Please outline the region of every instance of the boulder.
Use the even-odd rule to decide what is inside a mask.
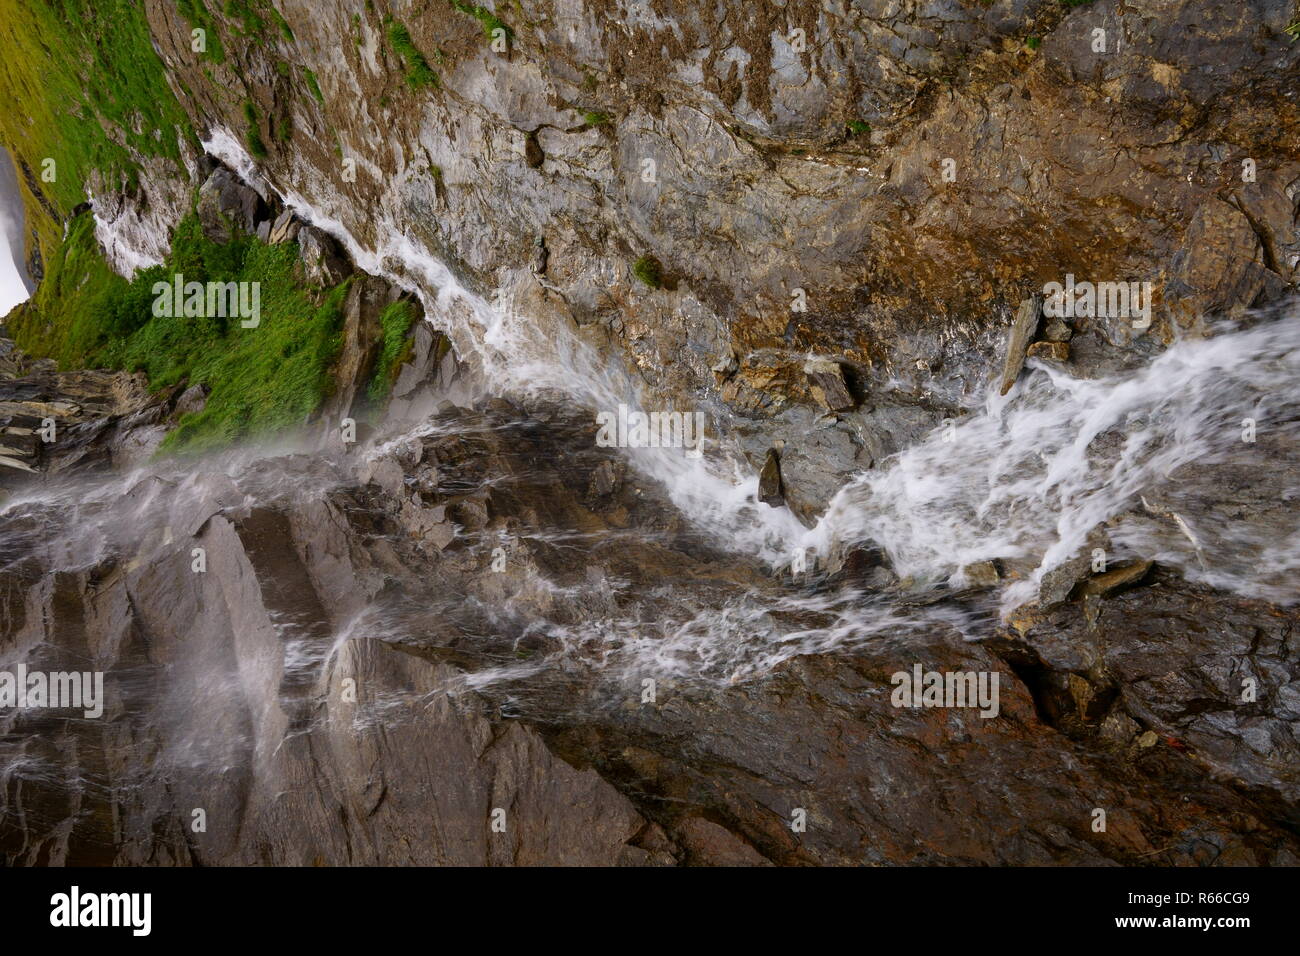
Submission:
[[[842,368],[837,362],[824,359],[811,359],[804,364],[803,370],[808,377],[810,390],[819,403],[832,412],[851,410],[856,404],[845,383]]]
[[[304,225],[298,230],[297,237],[300,250],[300,268],[302,276],[308,283],[325,288],[336,286],[352,273],[352,266],[338,242],[331,236],[318,228]]]
[[[778,451],[774,448],[768,451],[766,460],[759,476],[758,500],[773,507],[778,507],[785,504],[780,464],[780,457]]]
[[[267,241],[272,244],[278,244],[292,241],[296,239],[303,224],[290,210],[286,209],[279,214],[270,227]]]
[[[999,393],[1005,395],[1013,386],[1023,367],[1029,345],[1037,327],[1042,305],[1042,296],[1036,293],[1021,302],[1008,333],[1004,353],[1003,365],[999,381]]]
[[[241,182],[226,167],[218,167],[200,189],[196,209],[204,235],[215,242],[229,242],[239,230],[255,235],[259,221],[266,216],[265,203],[255,190]]]

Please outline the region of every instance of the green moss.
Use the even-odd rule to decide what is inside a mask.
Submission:
[[[153,389],[181,383],[204,383],[212,390],[203,411],[186,417],[163,445],[169,451],[196,451],[248,437],[259,437],[303,423],[329,393],[330,371],[341,346],[342,307],[347,282],[330,291],[317,303],[294,275],[298,249],[292,244],[268,245],[245,235],[223,245],[206,239],[195,216],[189,215],[178,225],[166,263],[139,271],[130,283],[110,271],[95,242],[91,216],[78,216],[34,297],[10,315],[9,326],[20,347],[34,355],[55,357],[62,368],[105,367],[145,372]],[[174,318],[153,316],[154,282],[171,282],[177,272],[187,281],[260,282],[260,324],[255,328],[243,328],[238,318]]]
[[[635,277],[650,288],[658,289],[662,287],[663,281],[662,266],[658,259],[650,255],[643,255],[632,264],[632,271]]]
[[[245,136],[245,141],[251,155],[258,159],[265,159],[268,154],[265,144],[260,135],[257,109],[251,100],[245,100],[242,108],[247,124]]]
[[[390,20],[388,24],[388,36],[390,44],[402,62],[405,70],[406,83],[413,88],[431,85],[435,87],[439,86],[439,78],[431,68],[423,55],[414,44],[407,28],[398,21]]]
[[[177,9],[192,29],[203,29],[205,34],[205,49],[202,55],[215,63],[224,63],[225,59],[224,52],[216,25],[203,0],[176,0]]]
[[[451,5],[459,11],[477,19],[482,26],[485,36],[490,40],[495,38],[497,30],[501,30],[508,44],[513,45],[513,30],[507,25],[491,10],[485,7],[462,0],[451,0]]]
[[[605,113],[594,111],[588,111],[583,114],[584,125],[590,127],[600,126],[610,122],[610,117]]]
[[[391,389],[393,380],[397,370],[410,348],[407,335],[414,321],[415,311],[408,302],[399,300],[387,306],[380,313],[379,320],[382,330],[382,348],[376,361],[375,372],[368,388],[368,397],[375,401],[381,401]]]
[[[295,37],[290,26],[278,10],[272,6],[270,9],[273,18],[276,22],[280,32],[284,39],[291,43],[295,41]]]
[[[870,132],[871,128],[869,124],[860,120],[851,120],[846,125],[848,131],[853,135],[862,135]]]
[[[323,96],[316,76],[312,70],[304,69],[304,77],[312,97],[318,102],[324,104]]]
[[[265,20],[248,0],[226,0],[224,11],[228,18],[237,18],[240,22],[239,32],[245,37],[260,39],[264,32],[266,24]]]
[[[1026,48],[1032,51],[1038,50],[1041,45],[1041,38],[1031,36],[1026,39],[1025,44]]]

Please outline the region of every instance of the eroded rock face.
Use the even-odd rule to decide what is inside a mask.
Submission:
[[[6,516],[2,657],[52,669],[93,666],[106,672],[108,707],[99,721],[36,711],[6,713],[0,844],[9,863],[573,864],[1150,863],[1300,863],[1293,827],[1296,711],[1290,694],[1295,615],[1255,601],[1227,600],[1164,574],[1133,589],[1071,601],[975,644],[938,617],[838,654],[793,657],[760,679],[716,682],[708,660],[665,642],[658,671],[633,651],[643,641],[665,641],[683,611],[768,606],[790,631],[831,625],[824,615],[785,602],[805,587],[727,553],[683,524],[661,494],[592,442],[593,423],[552,408],[529,411],[495,400],[475,409],[447,407],[424,427],[368,453],[250,460],[227,469],[164,473],[129,487],[80,485]],[[999,675],[997,716],[966,709],[896,706],[896,675],[915,668]],[[59,570],[72,529],[84,548],[76,570]],[[1232,703],[1245,673],[1260,681],[1255,703]],[[1106,810],[1106,831],[1094,831],[1094,809]],[[950,597],[979,606],[976,591]]]
[[[456,282],[528,320],[542,342],[576,337],[666,405],[703,408],[748,458],[762,499],[811,523],[851,472],[872,468],[986,394],[1013,387],[1028,357],[1093,377],[1145,362],[1174,335],[1286,293],[1296,280],[1300,168],[1290,4],[1136,0],[1066,10],[1059,2],[656,5],[528,0],[497,11],[513,30],[507,54],[491,51],[476,20],[447,5],[393,10],[420,49],[437,52],[438,86],[408,87],[379,13],[332,0],[277,3],[295,38],[228,44],[223,66],[197,58],[174,3],[148,0],[153,37],[197,129],[236,166],[246,98],[289,139],[264,135],[263,191],[205,160],[204,227],[298,242],[310,281],[326,287],[353,273],[343,235],[383,277],[358,274],[348,296],[343,352],[315,454],[161,467],[127,487],[110,474],[11,507],[0,526],[0,663],[104,670],[110,697],[104,718],[7,711],[0,726],[0,849],[8,863],[851,864],[1298,864],[1294,609],[1225,595],[1143,560],[1094,574],[1087,549],[1042,582],[1037,601],[998,626],[988,590],[1027,572],[1004,561],[966,565],[955,589],[920,590],[874,551],[848,548],[821,571],[777,573],[690,526],[662,489],[595,442],[588,409],[485,398],[435,325],[417,323],[376,443],[339,448],[336,420],[356,413],[376,354],[378,309],[417,288],[436,326],[472,346],[484,333],[446,303]],[[138,407],[105,397],[121,381],[12,362],[10,441],[37,409],[84,394],[91,441],[70,445],[71,463],[123,465],[200,397]],[[1151,281],[1157,292],[1153,327],[1086,317],[1040,322],[1036,294],[1065,277]],[[895,678],[913,669],[998,676],[998,712],[898,705]],[[1242,475],[1227,496],[1263,525],[1291,499]],[[1177,524],[1188,503],[1154,497],[1142,507]],[[280,62],[313,70],[324,97],[318,100]],[[651,283],[632,264],[662,263]]]
[[[911,415],[911,435],[977,400],[999,366],[1018,302],[1069,273],[1082,279],[1151,281],[1155,322],[1148,331],[1101,320],[1081,320],[1070,350],[1047,350],[1076,373],[1090,375],[1139,362],[1181,328],[1279,296],[1297,279],[1298,118],[1292,89],[1300,53],[1283,32],[1294,13],[1285,1],[1227,6],[1201,0],[1145,0],[1121,4],[895,2],[694,5],[668,2],[649,10],[601,0],[560,8],[549,0],[529,0],[496,12],[511,30],[508,53],[493,52],[476,20],[448,5],[393,10],[421,50],[437,52],[438,87],[407,88],[379,16],[344,3],[289,1],[281,9],[296,39],[230,45],[227,65],[211,65],[189,50],[188,27],[168,2],[147,5],[158,47],[199,130],[242,130],[242,88],[263,114],[294,133],[257,166],[276,185],[305,196],[373,251],[398,230],[481,292],[511,286],[544,236],[547,280],[566,306],[534,316],[537,323],[562,322],[634,367],[658,398],[690,407],[703,400],[759,422],[762,446],[785,439],[797,457],[802,433],[778,413],[793,404],[821,407],[800,370],[810,352],[840,362],[862,404],[832,410],[870,445],[894,445],[892,422]],[[663,262],[664,285],[651,289],[632,276],[632,262],[647,253]],[[769,367],[774,374],[718,382],[713,369],[734,355],[742,368]],[[324,102],[275,66],[285,59],[315,72]]]
[[[34,360],[20,352],[9,338],[0,338],[0,491],[10,491],[42,480],[47,476],[99,471],[108,466],[127,468],[144,462],[154,453],[179,415],[176,388],[151,396],[144,375],[91,370],[58,371],[53,360]]]

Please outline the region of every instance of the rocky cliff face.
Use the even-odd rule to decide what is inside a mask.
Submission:
[[[235,45],[221,67],[190,51],[188,26],[168,1],[148,5],[157,44],[197,129],[243,131],[242,100],[255,103],[270,154],[256,166],[272,183],[300,194],[382,258],[400,237],[449,265],[473,290],[502,293],[543,327],[578,330],[666,401],[709,403],[721,429],[733,429],[759,463],[772,439],[790,442],[796,508],[809,515],[823,505],[843,472],[878,461],[942,418],[979,400],[1018,302],[1063,275],[1154,283],[1154,326],[1144,335],[1106,321],[1082,321],[1069,348],[1072,368],[1085,374],[1131,364],[1209,316],[1275,299],[1297,278],[1298,116],[1293,93],[1299,51],[1282,32],[1295,16],[1289,0],[1234,6],[1168,0],[1065,8],[1058,2],[790,3],[780,7],[522,2],[496,11],[510,42],[498,53],[477,19],[446,3],[379,8],[289,1],[279,6],[295,38]],[[854,404],[830,409],[814,395],[803,366],[811,353],[840,364]],[[438,84],[410,88],[388,31],[400,22],[437,73]],[[646,287],[630,268],[643,255],[662,264],[663,287]],[[548,253],[544,278],[530,270],[538,241]],[[322,99],[312,97],[298,67],[317,77]],[[269,127],[293,130],[281,143]]]
[[[734,450],[757,515],[794,541],[854,473],[886,470],[886,460],[1035,370],[1090,380],[1133,373],[1171,345],[1276,315],[1300,278],[1300,122],[1290,0],[1226,6],[1196,0],[928,2],[640,3],[382,4],[278,0],[282,31],[212,10],[225,62],[194,51],[190,23],[170,0],[146,0],[153,42],[206,150],[136,192],[95,198],[104,244],[121,269],[156,257],[192,188],[206,232],[298,243],[303,270],[322,285],[354,273],[333,392],[295,456],[270,448],[131,471],[201,394],[149,395],[122,376],[62,373],[14,355],[0,397],[16,480],[0,526],[0,661],[105,671],[111,708],[103,721],[25,711],[3,715],[0,848],[11,863],[849,864],[959,863],[1294,864],[1300,861],[1297,615],[1287,532],[1298,450],[1293,340],[1274,347],[1266,468],[1206,448],[1196,496],[1135,485],[1122,513],[1096,514],[1087,541],[1124,558],[1103,571],[1084,552],[1034,578],[1038,558],[1010,545],[937,585],[905,573],[886,543],[835,539],[808,574],[730,541],[682,501],[699,489],[596,442],[590,407],[625,401],[706,412],[711,447]],[[1066,276],[1153,284],[1150,328],[1103,317],[1048,322],[1038,292]],[[916,663],[930,670],[1000,675],[1000,713],[896,705],[892,676]],[[386,413],[367,424],[362,386],[375,366],[380,309],[404,296],[422,307]],[[1255,593],[1205,569],[1200,516],[1238,520],[1237,544],[1278,573]],[[1082,455],[1117,464],[1139,455],[1159,405],[1111,424]],[[57,404],[81,441],[46,451],[29,432]],[[1037,598],[1004,613],[1000,588],[1029,580]],[[363,419],[358,443],[337,440],[343,418]],[[1269,527],[1280,530],[1273,550],[1250,550]]]

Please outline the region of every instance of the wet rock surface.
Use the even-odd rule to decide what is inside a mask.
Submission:
[[[1160,571],[1083,589],[1077,600],[1026,613],[974,644],[938,617],[832,654],[794,656],[756,678],[722,681],[703,644],[668,639],[699,611],[762,605],[777,621],[775,635],[827,624],[826,612],[788,600],[829,586],[822,575],[794,582],[724,550],[683,522],[658,489],[593,442],[594,423],[557,408],[490,400],[471,408],[447,404],[420,429],[376,449],[216,464],[121,485],[72,484],[6,515],[0,595],[5,662],[103,669],[110,703],[103,720],[34,711],[5,714],[0,844],[8,863],[573,864],[682,865],[1001,863],[1116,864],[1296,864],[1295,612],[1215,593]],[[895,674],[923,669],[998,674],[999,712],[895,705]],[[101,543],[72,570],[58,570],[65,539],[92,523]],[[980,610],[975,589],[944,598]],[[987,588],[989,569],[971,569],[971,585]],[[636,650],[660,644],[658,669]],[[1240,699],[1245,676],[1257,681],[1253,700]],[[192,832],[194,810],[204,810],[207,830]]]
[[[1287,43],[1290,4],[1152,0],[1066,9],[1059,2],[657,5],[651,14],[596,0],[569,9],[531,0],[498,11],[515,29],[508,57],[490,50],[475,19],[438,4],[406,17],[415,46],[438,53],[438,86],[403,85],[380,12],[334,1],[277,3],[297,42],[230,43],[224,65],[202,60],[174,3],[146,3],[156,45],[196,127],[226,164],[195,156],[191,183],[152,169],[150,191],[96,200],[120,269],[153,256],[191,185],[206,234],[298,243],[303,277],[322,288],[351,277],[341,355],[309,456],[247,451],[123,479],[204,396],[191,389],[152,397],[132,378],[34,364],[0,344],[0,482],[22,493],[0,522],[0,665],[103,670],[110,693],[102,719],[33,710],[0,712],[0,853],[9,864],[1067,864],[1292,865],[1300,863],[1295,608],[1189,581],[1167,562],[1200,544],[1191,527],[1221,512],[1253,529],[1276,524],[1295,503],[1284,475],[1220,471],[1216,495],[1149,494],[1129,517],[1163,529],[1169,548],[1098,569],[1092,541],[1037,582],[1037,598],[1000,621],[993,591],[1030,573],[1022,557],[982,556],[939,586],[894,570],[878,548],[844,545],[821,568],[772,567],[701,531],[617,450],[596,447],[590,415],[573,402],[488,399],[471,379],[485,359],[465,349],[465,289],[525,317],[541,341],[580,342],[664,404],[702,409],[743,455],[763,507],[811,525],[846,483],[977,407],[990,383],[1005,397],[1047,365],[1089,379],[1144,366],[1176,337],[1211,334],[1207,315],[1240,317],[1293,291],[1300,261],[1300,120],[1293,94],[1300,49]],[[1152,281],[1158,307],[1150,330],[1116,318],[1040,316],[1039,289],[1064,277]],[[349,448],[337,442],[337,421],[374,412],[362,393],[379,351],[379,310],[417,287],[431,312],[412,329],[388,406]],[[913,670],[998,675],[998,712],[897,703],[897,677]],[[253,176],[237,171],[247,104],[281,131]],[[282,59],[314,71],[324,96],[305,95],[276,67]],[[1286,461],[1296,442],[1280,423],[1268,451]],[[51,417],[65,437],[47,449],[34,430]],[[288,210],[291,192],[320,214]]]

